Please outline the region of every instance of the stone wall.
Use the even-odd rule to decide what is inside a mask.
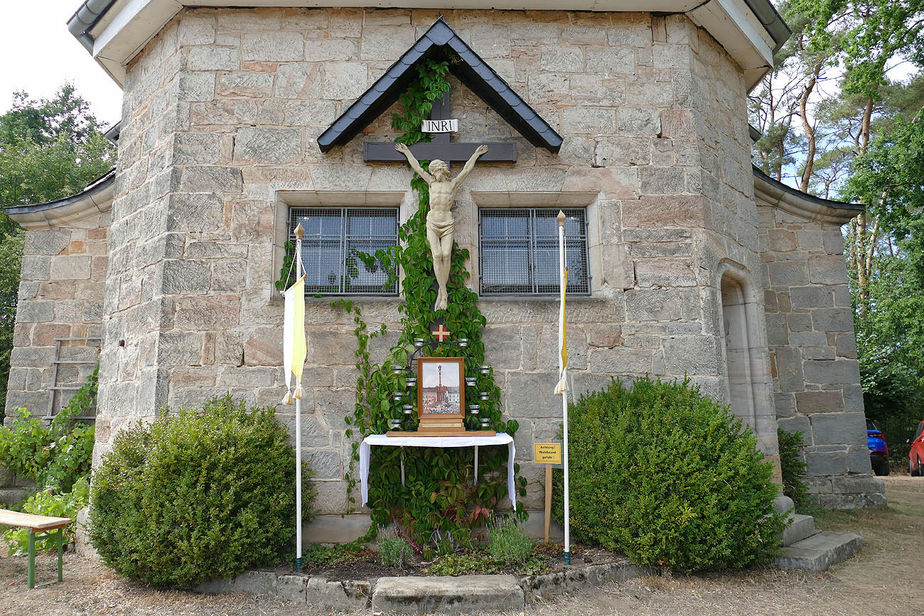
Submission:
[[[137,417],[151,418],[159,407],[201,403],[207,396],[228,391],[259,403],[277,405],[282,396],[280,332],[283,307],[272,285],[278,274],[287,204],[323,203],[335,190],[349,206],[374,193],[394,196],[406,219],[415,201],[409,190],[410,173],[403,165],[362,163],[362,141],[393,139],[389,110],[351,143],[321,155],[314,139],[385,71],[437,19],[438,11],[334,9],[198,9],[181,12],[128,67],[106,290],[96,460],[109,449],[114,432]],[[533,147],[454,79],[452,116],[459,119],[465,141],[516,140],[519,153],[517,164],[480,164],[459,192],[456,209],[456,240],[472,251],[471,271],[477,274],[477,208],[515,197],[548,206],[548,193],[588,207],[593,293],[569,302],[569,353],[576,392],[600,388],[613,376],[687,376],[717,398],[729,401],[722,326],[720,278],[730,267],[753,291],[759,265],[741,71],[717,44],[683,16],[560,12],[446,11],[445,20],[566,139],[559,155]],[[517,443],[521,460],[529,459],[531,441],[555,435],[561,404],[553,394],[558,305],[554,298],[485,299],[487,361],[496,367],[507,415],[521,420]],[[338,513],[348,508],[343,477],[351,453],[342,418],[354,408],[353,322],[325,300],[308,299],[308,396],[304,404],[303,455],[313,460],[323,513]],[[756,406],[744,418],[758,430],[765,453],[776,454],[775,432],[762,419],[772,414],[769,393],[759,388],[768,371],[766,353],[755,359]],[[398,321],[397,301],[370,298],[360,303],[371,325]],[[764,332],[761,298],[751,316],[756,332]],[[526,506],[541,506],[541,488],[533,481]],[[280,407],[280,418],[291,423],[291,407]],[[528,463],[523,472],[532,482],[539,474]]]
[[[759,207],[761,224],[760,244],[767,282],[766,298],[767,330],[771,355],[776,413],[781,428],[790,432],[802,431],[804,438],[809,488],[817,503],[824,507],[845,508],[880,506],[885,504],[882,482],[870,475],[870,463],[851,302],[848,287],[840,222],[768,205]]]
[[[8,425],[15,415],[14,408],[25,407],[34,415],[43,417],[56,412],[73,394],[73,390],[52,390],[52,386],[71,387],[81,386],[94,367],[100,344],[97,339],[102,336],[103,287],[107,269],[108,252],[107,247],[108,213],[68,223],[68,228],[30,228],[26,231],[9,378],[5,421]],[[56,343],[60,339],[59,359],[71,362],[87,362],[54,365]]]

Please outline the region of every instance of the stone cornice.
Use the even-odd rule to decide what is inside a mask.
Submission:
[[[5,213],[25,229],[48,229],[58,227],[85,228],[96,228],[102,226],[99,216],[111,210],[114,191],[115,170],[113,169],[90,185],[79,194],[47,203],[12,207],[5,209]]]
[[[99,64],[121,85],[124,79],[125,67],[170,20],[185,7],[349,7],[455,9],[560,10],[570,11],[686,13],[695,23],[708,31],[741,67],[748,88],[753,87],[772,66],[774,53],[788,37],[789,30],[768,0],[652,0],[560,0],[554,3],[547,0],[399,0],[372,3],[368,0],[86,0],[67,24],[70,30],[90,51]]]
[[[800,191],[794,188],[787,186],[768,176],[755,167],[753,168],[755,197],[758,206],[762,205],[780,208],[787,212],[804,218],[809,221],[813,221],[841,225],[845,224],[865,209],[863,205],[823,199]]]

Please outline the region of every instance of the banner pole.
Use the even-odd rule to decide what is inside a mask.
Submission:
[[[564,508],[564,563],[569,566],[571,562],[570,545],[570,497],[569,474],[568,415],[566,338],[565,309],[565,300],[567,280],[567,266],[565,248],[565,235],[564,224],[566,217],[564,213],[560,211],[557,218],[559,229],[560,288],[561,302],[559,333],[560,361],[560,379],[559,388],[562,398],[563,428]]]
[[[301,395],[295,397],[295,435],[296,493],[295,497],[296,517],[296,560],[295,571],[300,573],[302,565],[302,477],[301,450],[301,428],[300,424],[301,408]],[[296,243],[295,251],[296,269],[296,280],[300,279],[304,272],[304,265],[302,261],[302,239],[305,230],[300,223],[295,229]],[[299,297],[294,300],[304,302],[304,297]],[[296,325],[304,328],[304,322]]]

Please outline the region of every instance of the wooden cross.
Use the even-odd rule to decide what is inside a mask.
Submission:
[[[432,141],[427,143],[422,142],[410,146],[411,152],[417,160],[431,160],[440,159],[447,163],[467,161],[481,143],[451,142],[449,132],[434,134]],[[394,149],[394,142],[364,142],[363,162],[405,162],[406,158]],[[487,143],[488,152],[480,157],[481,161],[517,162],[516,142]],[[433,102],[430,115],[430,120],[442,120],[449,119],[450,107],[450,92],[446,92],[442,98]]]
[[[449,337],[450,331],[441,323],[437,328],[437,329],[431,332],[434,337],[441,343],[445,341],[445,339]]]

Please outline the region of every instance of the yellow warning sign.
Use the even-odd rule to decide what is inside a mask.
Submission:
[[[562,464],[562,447],[560,443],[547,443],[534,443],[534,463],[539,464]]]

